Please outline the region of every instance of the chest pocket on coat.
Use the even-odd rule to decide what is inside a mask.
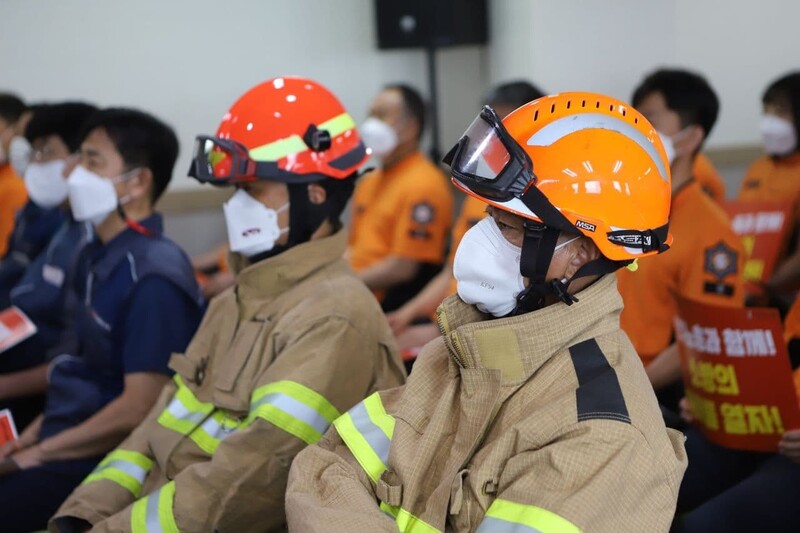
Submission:
[[[223,350],[221,346],[215,355],[212,400],[215,405],[221,408],[240,413],[249,413],[251,398],[255,382],[263,369],[265,353],[267,346],[267,320],[257,320],[240,323],[228,350]]]

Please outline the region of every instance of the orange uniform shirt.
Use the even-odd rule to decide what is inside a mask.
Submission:
[[[673,248],[663,254],[640,259],[636,273],[623,268],[618,272],[619,290],[625,303],[620,324],[646,365],[673,342],[673,320],[677,312],[676,295],[713,305],[741,307],[744,303],[742,271],[744,255],[740,239],[733,233],[727,214],[702,189],[698,182],[692,181],[677,192],[671,204],[670,229],[674,236]]]
[[[24,206],[27,201],[27,191],[23,181],[14,171],[10,164],[5,164],[0,167],[0,258],[6,254],[9,240],[14,228],[16,214]]]
[[[444,262],[446,242],[453,215],[453,199],[451,190],[443,173],[422,154],[415,152],[390,168],[374,172],[364,177],[355,190],[353,202],[353,215],[349,239],[349,257],[352,267],[357,271],[367,268],[390,256],[397,256],[427,263],[440,264]]]
[[[765,156],[755,161],[747,170],[739,192],[738,199],[743,200],[791,201],[796,207],[796,213],[800,208],[800,153],[785,158],[777,159]]]
[[[450,255],[448,259],[449,265],[453,264],[455,253],[460,242],[466,232],[486,216],[486,212],[487,204],[471,196],[467,195],[463,201],[459,215],[453,227],[451,238],[451,248]],[[456,278],[452,277],[449,291],[449,295],[456,294],[457,290]]]
[[[720,202],[724,201],[726,196],[725,185],[722,177],[708,158],[700,152],[694,160],[693,169],[693,174],[695,179],[701,186],[715,201]]]

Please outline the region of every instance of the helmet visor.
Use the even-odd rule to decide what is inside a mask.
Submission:
[[[527,154],[508,133],[494,111],[487,105],[470,125],[460,140],[442,160],[451,167],[452,174],[473,191],[484,197],[494,200],[505,201],[522,194],[533,179],[532,164]]]

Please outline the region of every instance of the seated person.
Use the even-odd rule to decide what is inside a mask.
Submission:
[[[744,256],[740,239],[734,234],[728,216],[701,188],[692,175],[693,161],[716,121],[718,110],[718,100],[713,90],[702,76],[683,70],[659,70],[647,76],[634,92],[633,104],[652,124],[664,142],[671,167],[672,185],[672,200],[670,214],[670,229],[675,236],[675,242],[669,254],[640,260],[636,271],[622,270],[618,271],[619,287],[625,306],[621,316],[621,326],[630,338],[662,403],[676,413],[682,393],[677,345],[674,341],[673,321],[677,311],[676,295],[715,305],[726,306],[742,306],[744,302],[742,270]]]
[[[87,476],[105,454],[121,442],[149,411],[172,373],[166,366],[171,353],[184,351],[199,322],[204,306],[187,256],[162,234],[162,220],[152,207],[168,185],[179,148],[174,132],[156,118],[139,111],[108,108],[93,115],[87,122],[78,157],[68,171],[68,197],[74,218],[94,224],[96,239],[84,247],[76,269],[74,285],[79,304],[75,314],[78,344],[76,352],[57,356],[47,368],[41,367],[40,380],[47,378],[47,397],[43,414],[33,421],[13,444],[2,448],[0,467],[0,524],[11,530],[41,530],[64,499]]]
[[[743,180],[738,196],[739,200],[762,200],[782,202],[789,201],[794,207],[795,218],[787,257],[778,264],[771,278],[765,281],[764,287],[767,293],[778,297],[772,301],[785,311],[792,299],[786,294],[800,282],[800,248],[797,244],[800,234],[797,223],[800,218],[800,147],[797,142],[800,129],[800,72],[791,72],[772,82],[766,89],[762,97],[763,113],[760,126],[765,154],[750,166]]]
[[[454,253],[465,232],[485,217],[486,204],[468,195],[462,203],[459,215],[453,227],[451,238],[451,252],[446,263],[441,272],[432,279],[421,292],[401,307],[387,316],[391,325],[399,348],[405,357],[412,357],[415,351],[440,334],[438,326],[431,322],[431,316],[446,297],[456,293],[456,286],[452,268]],[[484,104],[491,106],[500,117],[504,117],[520,106],[543,96],[543,92],[527,81],[514,81],[499,85],[491,90],[484,98]],[[412,325],[416,322],[423,322],[422,324]]]
[[[21,152],[17,147],[22,146],[20,137],[15,126],[26,109],[24,102],[14,95],[7,93],[0,93],[0,258],[5,257],[8,247],[8,243],[14,227],[14,221],[17,213],[25,205],[27,198],[25,187],[21,176],[17,174],[14,166],[20,166],[24,163],[22,157],[15,157],[15,165],[12,165],[11,154],[13,144],[15,156]]]
[[[453,199],[443,173],[420,152],[419,144],[425,127],[425,104],[416,90],[404,85],[397,84],[385,87],[372,102],[367,120],[361,128],[365,143],[380,162],[380,169],[364,177],[358,185],[354,196],[348,255],[351,264],[365,284],[377,295],[385,311],[395,310],[420,291],[441,268],[446,256],[446,242],[453,214]]]
[[[50,527],[67,532],[77,525],[97,531],[136,530],[139,523],[164,531],[285,531],[284,497],[288,471],[295,454],[321,437],[333,419],[376,390],[402,384],[405,376],[379,305],[343,259],[346,236],[339,219],[367,154],[351,118],[333,94],[313,80],[286,77],[264,82],[244,94],[229,110],[214,137],[200,136],[191,175],[202,182],[238,188],[224,208],[237,284],[214,299],[185,356],[173,358],[171,365],[177,372],[175,382],[164,389],[156,408],[69,498],[57,514]],[[306,139],[303,145],[288,143],[291,138]],[[135,479],[125,475],[133,469],[139,474]]]
[[[6,255],[0,262],[0,310],[9,306],[11,288],[19,282],[28,267],[45,248],[63,223],[65,210],[62,206],[66,198],[66,183],[62,174],[67,156],[77,150],[77,140],[84,121],[97,108],[83,103],[66,103],[36,106],[28,109],[25,114],[29,118],[24,130],[27,141],[31,146],[35,143],[40,147],[32,152],[33,159],[26,167],[24,179],[29,199],[16,218],[14,230],[10,238]]]
[[[454,267],[459,296],[446,299],[437,313],[443,335],[425,346],[406,385],[374,394],[334,422],[321,441],[300,453],[292,465],[286,496],[289,530],[307,532],[338,531],[577,532],[667,531],[673,516],[677,490],[686,465],[681,434],[664,427],[653,392],[635,352],[618,325],[622,304],[613,272],[640,257],[668,251],[669,174],[661,143],[643,116],[615,99],[589,93],[561,93],[520,107],[502,120],[487,106],[447,157],[456,186],[489,205],[488,216],[466,233],[455,254]],[[617,195],[614,184],[626,188],[628,195]]]
[[[723,531],[732,533],[757,531],[786,532],[800,531],[800,516],[797,512],[797,488],[800,484],[800,428],[788,428],[775,453],[752,452],[730,449],[710,443],[697,428],[690,426],[686,431],[686,449],[689,463],[679,495],[675,532],[685,533]],[[800,299],[796,299],[785,321],[785,337],[795,373],[795,382],[800,404]],[[681,413],[687,423],[693,420],[689,403],[684,399],[681,403]]]
[[[16,268],[21,269],[21,278],[9,292],[8,305],[14,305],[28,316],[37,328],[36,334],[0,355],[0,408],[10,408],[18,428],[22,429],[42,412],[45,383],[38,379],[38,370],[23,374],[19,371],[37,368],[60,350],[69,351],[71,336],[71,319],[75,314],[76,301],[71,289],[75,263],[79,252],[92,235],[91,224],[74,220],[69,213],[65,168],[70,155],[78,150],[84,123],[97,108],[84,103],[64,103],[37,108],[25,132],[33,148],[32,160],[24,175],[30,198],[20,219],[27,230],[18,224],[15,230],[16,241],[12,238],[12,249],[21,255],[32,254],[23,262],[10,258],[0,264],[0,272],[11,278]],[[63,221],[53,238],[44,244],[44,251],[36,250],[49,232],[51,220]],[[39,389],[29,388],[34,383]]]

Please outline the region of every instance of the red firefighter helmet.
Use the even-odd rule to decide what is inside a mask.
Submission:
[[[215,136],[198,135],[189,175],[202,182],[225,185],[262,180],[278,181],[288,183],[308,183],[327,178],[344,179],[352,175],[368,158],[368,154],[351,117],[334,94],[322,85],[310,79],[299,77],[278,77],[253,87],[238,99],[224,116]]]

